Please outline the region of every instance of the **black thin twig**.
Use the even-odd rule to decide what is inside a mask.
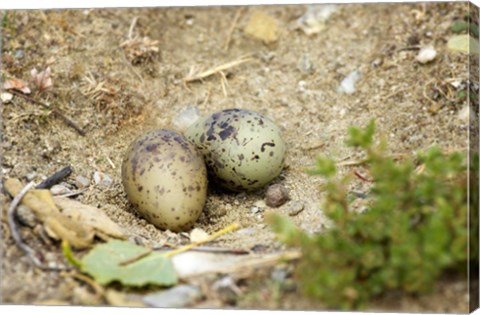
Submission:
[[[52,107],[45,103],[32,98],[14,90],[9,90],[15,95],[25,99],[26,100],[39,105],[47,109],[53,110],[52,111],[52,113],[62,120],[65,124],[71,127],[77,131],[81,136],[85,136],[86,135],[85,131],[69,118],[66,116],[57,108]]]
[[[64,180],[67,177],[72,173],[72,168],[69,166],[65,167],[59,171],[58,171],[43,181],[34,188],[38,189],[48,189]]]

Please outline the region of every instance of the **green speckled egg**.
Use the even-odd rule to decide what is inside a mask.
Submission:
[[[174,231],[184,231],[190,229],[201,213],[206,202],[207,184],[207,173],[205,164],[202,156],[193,145],[183,136],[175,132],[167,130],[155,130],[147,133],[139,137],[131,144],[126,153],[122,165],[122,182],[128,199],[147,220],[162,229],[168,229]]]
[[[220,185],[232,191],[250,191],[258,189],[266,185],[279,175],[282,171],[286,154],[286,147],[279,128],[268,118],[254,111],[239,109],[227,109],[215,113],[198,121],[188,128],[185,133],[187,139],[193,142],[204,156],[209,171]]]

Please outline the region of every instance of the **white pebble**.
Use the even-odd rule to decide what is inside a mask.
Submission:
[[[174,127],[178,130],[183,132],[200,118],[200,113],[199,109],[195,106],[188,106],[182,110],[172,119],[172,123]]]
[[[75,185],[79,188],[81,189],[86,187],[89,186],[90,182],[87,178],[81,175],[78,175],[75,179]]]
[[[113,182],[111,178],[106,174],[101,172],[96,171],[93,176],[93,177],[95,184],[102,188],[108,188],[112,186]]]
[[[425,64],[434,60],[437,54],[437,53],[433,46],[427,46],[421,49],[416,57],[416,59],[419,63],[424,64]]]
[[[341,82],[339,88],[338,86],[337,92],[340,93],[352,94],[356,91],[355,86],[356,82],[361,78],[361,73],[357,70],[355,70],[345,77],[345,79]]]

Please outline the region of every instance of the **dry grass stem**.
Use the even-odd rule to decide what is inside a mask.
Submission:
[[[183,80],[185,83],[201,80],[206,78],[210,76],[232,68],[237,66],[254,60],[253,58],[249,57],[244,57],[239,59],[226,63],[204,71],[197,71],[196,67],[192,67],[187,75]]]

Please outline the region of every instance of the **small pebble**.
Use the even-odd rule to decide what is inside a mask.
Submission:
[[[250,210],[250,211],[252,214],[256,214],[263,211],[263,209],[255,206],[253,206]]]
[[[95,184],[101,188],[108,188],[112,186],[113,182],[109,175],[106,174],[101,172],[96,171],[93,176],[93,177]]]
[[[267,206],[275,208],[280,206],[287,202],[289,199],[289,194],[287,189],[283,186],[279,184],[275,184],[270,186],[267,190],[265,200]]]
[[[383,64],[383,60],[380,58],[376,58],[376,59],[372,61],[371,66],[375,68],[381,66]]]
[[[291,216],[295,216],[297,215],[304,210],[305,205],[303,201],[299,201],[295,200],[297,201],[291,201],[289,204],[288,211],[288,215]]]
[[[358,70],[354,70],[356,71],[353,71],[344,78],[337,89],[337,92],[340,93],[353,94],[356,90],[355,86],[357,81],[361,78],[361,74]]]
[[[31,181],[35,179],[38,175],[36,172],[31,172],[33,173],[28,173],[25,177],[27,181]]]
[[[424,64],[425,64],[434,60],[437,54],[437,53],[433,46],[428,46],[421,49],[416,57],[416,59],[419,63]]]
[[[242,292],[238,286],[237,286],[236,282],[231,276],[227,275],[219,279],[213,283],[212,288],[213,289],[218,292],[219,295],[222,300],[228,303],[230,301],[235,303],[236,297],[242,294]]]
[[[190,242],[194,243],[206,241],[204,240],[208,239],[209,235],[207,232],[202,229],[198,228],[194,228],[190,233],[189,238]]]
[[[143,300],[148,305],[152,307],[175,308],[180,308],[190,306],[200,299],[202,295],[202,293],[199,287],[191,285],[178,285],[170,289],[164,290],[159,292],[146,295]]]
[[[297,67],[299,71],[303,74],[308,75],[313,74],[315,71],[314,67],[308,55],[307,54],[303,54],[300,58],[297,64]]]
[[[56,185],[55,185],[50,188],[50,192],[55,196],[67,194],[68,194],[73,192],[68,188],[60,184]]]
[[[88,187],[90,183],[89,179],[81,175],[77,175],[75,179],[75,185],[80,189]]]
[[[172,119],[172,123],[175,128],[183,132],[200,118],[200,112],[197,106],[187,106],[182,110]]]
[[[38,222],[35,214],[30,208],[22,204],[21,204],[17,207],[16,212],[16,217],[20,223],[24,225],[32,228],[36,226],[37,222]]]

